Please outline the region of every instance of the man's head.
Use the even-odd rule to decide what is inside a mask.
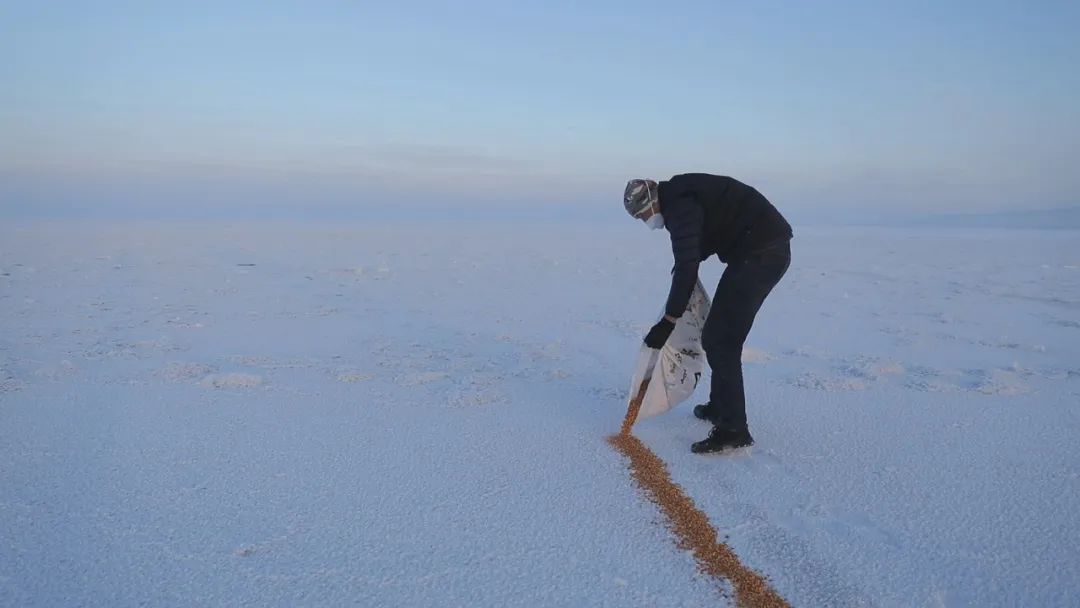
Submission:
[[[645,179],[633,179],[627,182],[624,192],[624,207],[629,214],[636,219],[641,219],[654,228],[663,227],[662,219],[653,220],[653,216],[659,216],[658,185],[656,181]]]

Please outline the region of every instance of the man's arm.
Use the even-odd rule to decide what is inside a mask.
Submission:
[[[664,202],[663,209],[664,222],[671,236],[672,248],[675,263],[672,275],[672,282],[665,310],[667,316],[674,318],[680,317],[686,309],[697,280],[700,262],[701,244],[704,220],[704,212],[701,206],[692,196],[687,194]]]

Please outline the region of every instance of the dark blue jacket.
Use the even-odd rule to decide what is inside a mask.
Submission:
[[[741,260],[763,247],[781,240],[793,238],[791,226],[773,205],[754,188],[730,177],[694,173],[678,175],[659,183],[659,204],[666,228],[670,233],[675,264],[665,313],[678,318],[685,311],[696,282],[700,262],[715,254],[725,263]]]

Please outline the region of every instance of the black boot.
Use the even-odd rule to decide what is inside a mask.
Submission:
[[[693,407],[693,413],[695,417],[701,420],[709,420],[709,404],[705,404],[700,404]]]
[[[714,426],[706,439],[692,444],[691,449],[693,453],[701,454],[718,452],[751,446],[755,442],[746,427],[738,428],[723,428]]]

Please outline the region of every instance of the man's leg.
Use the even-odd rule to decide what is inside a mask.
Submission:
[[[712,373],[709,407],[710,421],[719,428],[745,428],[747,424],[741,358],[743,345],[764,300],[785,273],[790,262],[790,247],[785,241],[746,260],[729,264],[718,285],[703,333],[703,345]]]

